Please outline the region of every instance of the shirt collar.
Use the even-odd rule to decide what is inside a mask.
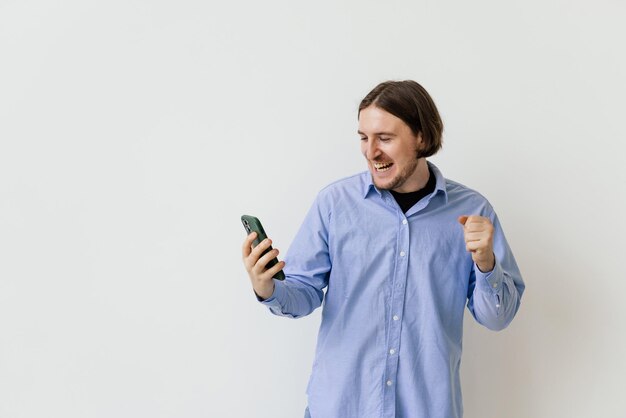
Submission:
[[[443,193],[445,202],[448,203],[448,197],[446,187],[446,181],[441,172],[433,163],[427,161],[428,166],[430,167],[432,171],[435,176],[436,181],[435,188],[433,195],[437,194],[440,190]],[[366,198],[373,189],[380,196],[382,196],[382,191],[380,190],[374,185],[371,174],[368,170],[365,174],[366,179],[365,179],[363,187],[363,197]]]

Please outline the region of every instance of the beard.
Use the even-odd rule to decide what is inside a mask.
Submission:
[[[418,166],[419,160],[422,156],[419,150],[415,150],[416,158],[408,164],[393,178],[386,184],[377,184],[375,179],[374,183],[377,188],[381,190],[392,190],[401,187],[414,173]]]

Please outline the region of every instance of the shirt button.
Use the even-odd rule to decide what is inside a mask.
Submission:
[[[401,257],[404,257],[405,256],[405,252],[403,251],[401,251],[400,254]],[[495,285],[494,286],[495,288]]]
[[[389,380],[386,382],[387,386],[391,386],[392,385],[392,381],[390,380]]]
[[[403,219],[402,222],[402,224],[406,225],[407,224],[407,220],[405,219]]]
[[[393,319],[395,321],[399,320],[399,318],[396,314],[395,316],[394,314]]]
[[[394,349],[390,349],[389,352],[391,355],[395,354],[395,350]]]
[[[493,283],[492,286],[493,288],[497,288],[498,284],[497,286],[497,283]]]

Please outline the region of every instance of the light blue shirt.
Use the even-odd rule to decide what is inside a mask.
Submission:
[[[333,183],[322,190],[308,213],[285,258],[285,281],[276,281],[273,295],[263,302],[274,314],[294,318],[305,316],[324,303],[314,363],[307,390],[311,418],[461,418],[462,402],[459,370],[461,357],[464,309],[466,305],[477,321],[491,330],[501,330],[511,322],[519,307],[524,284],[495,212],[487,200],[478,193],[456,182],[445,179],[437,168],[428,162],[436,178],[435,191],[425,197],[404,214],[389,191],[375,188],[369,171]],[[462,215],[480,215],[490,218],[495,228],[494,242],[495,266],[491,272],[482,273],[475,264],[465,246],[463,229],[456,219]]]

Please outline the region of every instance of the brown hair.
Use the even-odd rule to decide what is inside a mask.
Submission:
[[[443,123],[433,100],[426,90],[417,82],[410,80],[404,81],[388,81],[381,83],[366,95],[359,105],[359,115],[362,110],[373,105],[392,114],[405,122],[410,128],[415,136],[421,133],[426,147],[420,152],[419,157],[429,157],[438,152],[442,145]]]

